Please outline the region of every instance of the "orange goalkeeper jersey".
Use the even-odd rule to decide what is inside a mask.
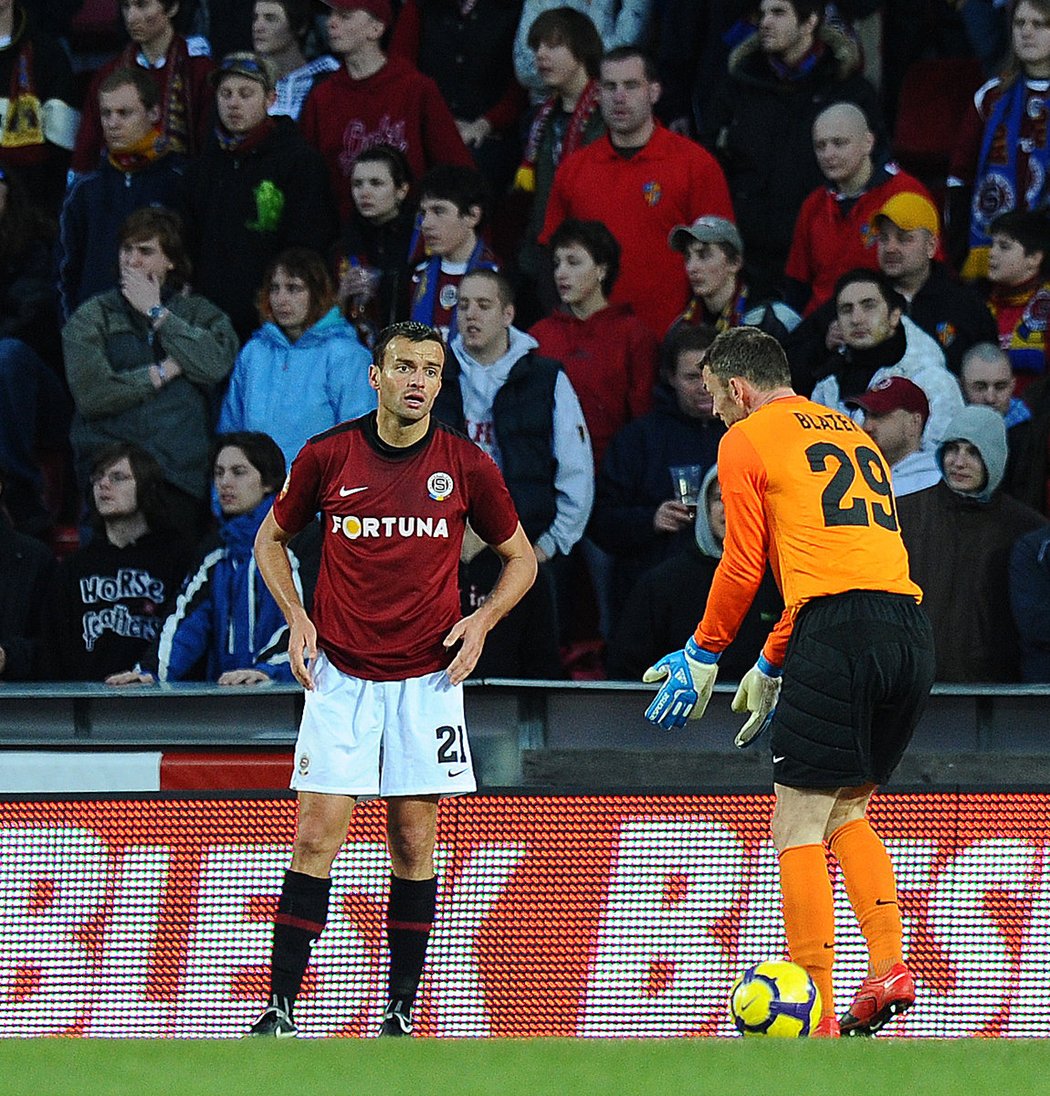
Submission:
[[[719,653],[732,641],[760,583],[768,560],[786,607],[762,652],[770,662],[782,666],[795,617],[802,606],[812,598],[855,590],[876,590],[910,595],[921,601],[921,590],[910,580],[908,557],[901,538],[888,468],[870,436],[846,416],[795,395],[771,401],[730,427],[719,446],[718,468],[728,527],[723,552],[695,638],[700,647]]]

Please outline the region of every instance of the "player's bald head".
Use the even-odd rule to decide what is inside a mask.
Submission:
[[[859,137],[871,132],[870,125],[864,113],[855,103],[841,102],[830,105],[818,114],[813,125],[814,141],[821,135],[826,137],[833,133],[839,133],[849,137]]]

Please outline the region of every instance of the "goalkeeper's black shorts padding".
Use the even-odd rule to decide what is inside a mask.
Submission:
[[[932,631],[927,615],[910,596],[876,591],[855,591],[812,600],[798,614],[784,665],[783,684],[772,725],[771,743],[775,782],[792,787],[833,789],[887,781],[899,762],[922,713],[933,681],[935,664]]]

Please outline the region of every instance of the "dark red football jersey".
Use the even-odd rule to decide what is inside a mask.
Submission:
[[[299,532],[320,510],[324,525],[321,564],[311,614],[321,648],[337,668],[356,677],[374,680],[401,680],[441,670],[451,661],[441,642],[461,615],[458,585],[458,565],[466,520],[486,543],[499,544],[512,537],[519,519],[496,463],[463,436],[432,420],[427,436],[404,450],[385,445],[377,435],[375,411],[311,439],[301,450],[274,505],[274,518],[289,533]]]

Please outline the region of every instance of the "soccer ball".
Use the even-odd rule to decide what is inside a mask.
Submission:
[[[822,1009],[819,991],[810,976],[802,967],[787,961],[774,960],[762,962],[746,970],[732,987],[729,1002],[729,1014],[739,1032],[745,1036],[768,1036],[782,1038],[809,1036],[820,1020]]]

